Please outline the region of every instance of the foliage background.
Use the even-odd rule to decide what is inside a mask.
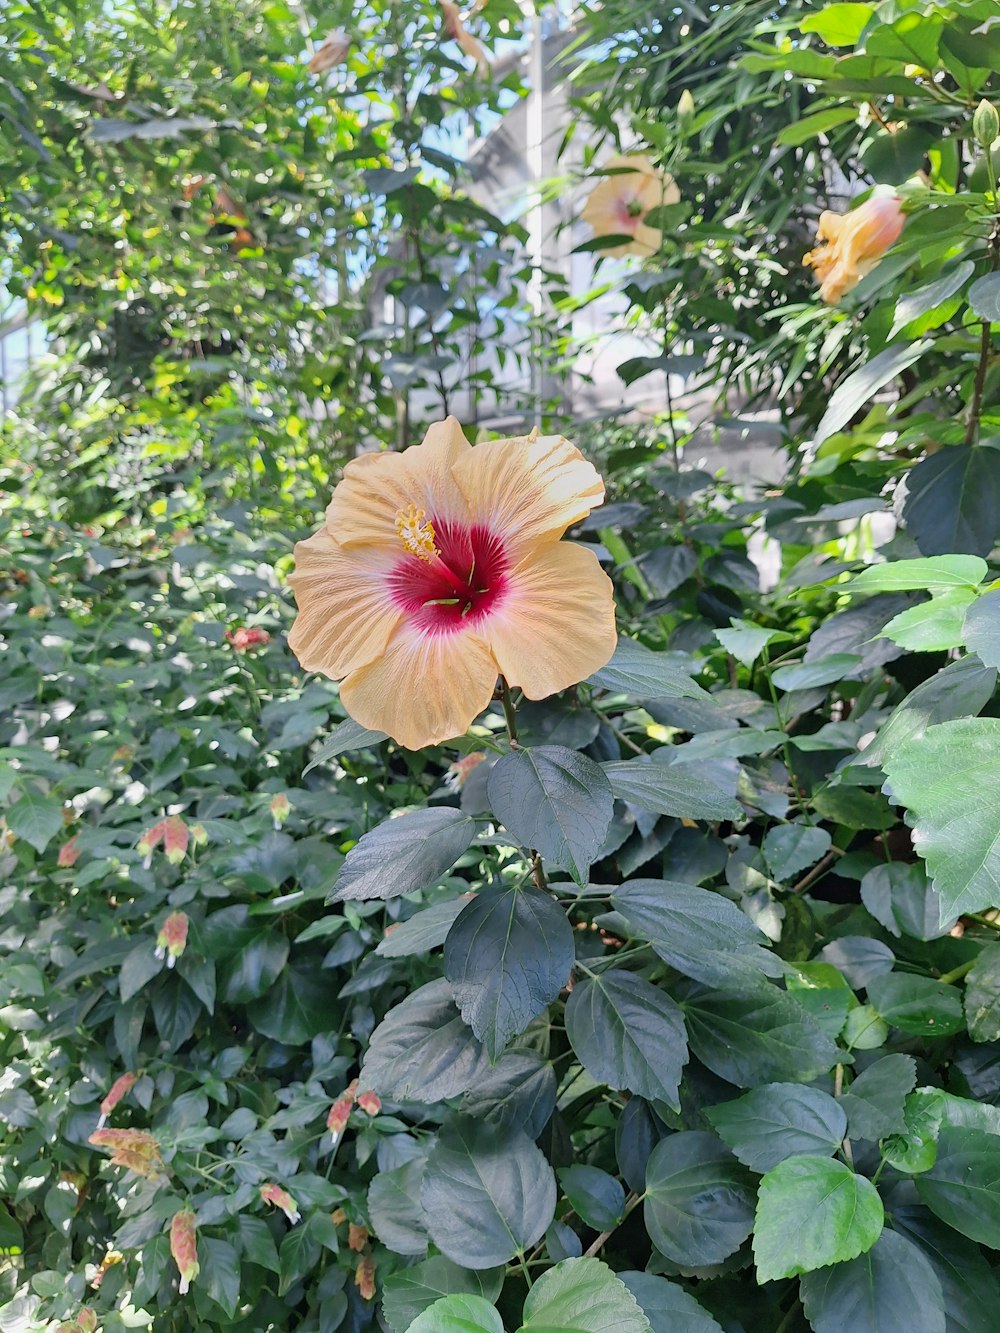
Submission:
[[[614,139],[652,153],[679,181],[659,257],[624,269],[602,266],[652,350],[620,371],[663,397],[649,422],[547,423],[572,435],[607,477],[611,503],[583,528],[615,577],[623,648],[609,668],[562,699],[518,707],[521,756],[511,753],[499,708],[459,745],[411,755],[344,722],[334,685],[302,677],[283,640],[293,612],[283,577],[346,459],[374,443],[407,445],[470,384],[473,404],[495,404],[490,348],[564,350],[566,300],[558,275],[542,275],[547,314],[532,328],[522,230],[467,198],[456,145],[525,93],[517,71],[487,80],[449,39],[437,0],[298,8],[281,3],[12,0],[0,42],[0,199],[8,286],[48,328],[51,349],[5,424],[0,479],[0,799],[4,800],[0,1239],[0,1328],[81,1327],[88,1306],[104,1328],[514,1330],[992,1330],[1000,1223],[996,670],[1000,656],[994,553],[1000,512],[996,132],[973,130],[976,105],[995,95],[1000,36],[992,3],[685,6],[672,15],[610,3],[581,15],[567,62],[578,95],[574,134],[598,166]],[[822,307],[801,264],[819,212],[877,184],[897,187],[909,215],[901,242],[838,308]],[[695,466],[693,432],[732,402],[774,410],[789,454],[787,484],[750,496]],[[122,1072],[139,1076],[111,1123],[155,1134],[167,1169],[154,1179],[110,1165],[89,1143],[105,1093]],[[171,1217],[195,1209],[201,1272],[182,1297],[166,1239]],[[141,835],[167,814],[201,829],[180,861],[139,850]],[[490,0],[468,26],[494,52],[524,29],[518,7]],[[340,25],[353,39],[344,65],[310,74],[306,39]],[[154,956],[156,934],[171,909],[190,917],[189,944],[173,969]],[[382,1099],[376,1115],[357,1105],[334,1143],[329,1108],[357,1076]],[[296,1223],[260,1198],[267,1182],[287,1188],[302,1214]],[[450,768],[467,750],[488,755],[456,791]],[[539,819],[526,830],[511,812],[527,780]],[[403,827],[422,854],[398,865],[387,844]],[[542,850],[547,888],[531,881],[530,848]],[[239,649],[238,629],[265,629],[268,643]]]

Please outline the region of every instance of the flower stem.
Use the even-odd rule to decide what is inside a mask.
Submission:
[[[500,676],[500,699],[503,708],[511,749],[515,749],[519,746],[516,721],[516,710],[506,678]]]

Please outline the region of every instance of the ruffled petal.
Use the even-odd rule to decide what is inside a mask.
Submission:
[[[368,550],[363,555],[343,549],[324,527],[307,540],[295,544],[295,569],[287,581],[293,587],[299,612],[288,637],[290,647],[303,668],[337,679],[380,656],[401,614],[392,601],[386,578],[392,566],[392,555]]]
[[[483,639],[473,632],[427,633],[407,624],[399,627],[379,659],[351,673],[341,686],[340,698],[349,715],[363,726],[385,732],[404,747],[414,750],[461,736],[491,701],[499,672],[497,664]]]
[[[432,518],[460,522],[468,520],[464,500],[452,477],[452,464],[471,450],[456,418],[450,417],[429,427],[422,443],[400,452],[388,451],[362,455],[348,463],[326,511],[326,527],[342,546],[379,545],[400,548],[395,525],[397,512],[415,506]]]
[[[578,683],[608,663],[616,648],[617,638],[612,583],[601,569],[594,553],[583,546],[565,542],[544,546],[528,556],[510,576],[510,592],[481,628],[507,682],[520,687],[530,699],[539,699]]]
[[[596,470],[573,445],[561,436],[528,437],[489,441],[478,445],[456,459],[452,467],[459,487],[466,499],[471,523],[485,526],[502,541],[510,557],[515,561],[540,541],[555,541],[571,526],[604,501],[604,483]]]

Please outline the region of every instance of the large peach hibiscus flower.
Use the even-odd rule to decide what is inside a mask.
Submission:
[[[295,548],[296,568],[290,578],[300,610],[288,640],[302,667],[342,680],[341,699],[350,716],[364,726],[383,731],[411,750],[459,736],[489,704],[500,674],[534,700],[574,685],[607,663],[617,645],[612,586],[590,549],[558,540],[568,528],[604,501],[604,486],[595,468],[564,438],[530,436],[469,445],[456,419],[432,424],[422,444],[403,451],[367,454],[349,462],[328,506],[324,527]]]
[[[659,172],[647,156],[632,155],[612,157],[602,168],[609,173],[592,189],[580,217],[592,227],[595,238],[621,236],[625,238],[620,245],[606,247],[601,253],[614,256],[633,254],[649,256],[659,251],[662,231],[645,223],[645,218],[654,208],[679,202],[680,193],[672,177]]]
[[[821,212],[817,232],[818,246],[804,257],[803,263],[814,268],[821,285],[820,296],[825,303],[835,304],[875,268],[882,257],[901,235],[905,221],[898,196],[876,196],[870,198],[858,208],[843,214],[827,211]]]

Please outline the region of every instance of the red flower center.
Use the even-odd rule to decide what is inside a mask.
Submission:
[[[395,604],[419,630],[437,634],[453,633],[478,624],[504,599],[508,588],[510,563],[500,539],[485,527],[450,523],[446,520],[432,520],[434,554],[405,554],[395,565],[389,575],[389,587]]]

